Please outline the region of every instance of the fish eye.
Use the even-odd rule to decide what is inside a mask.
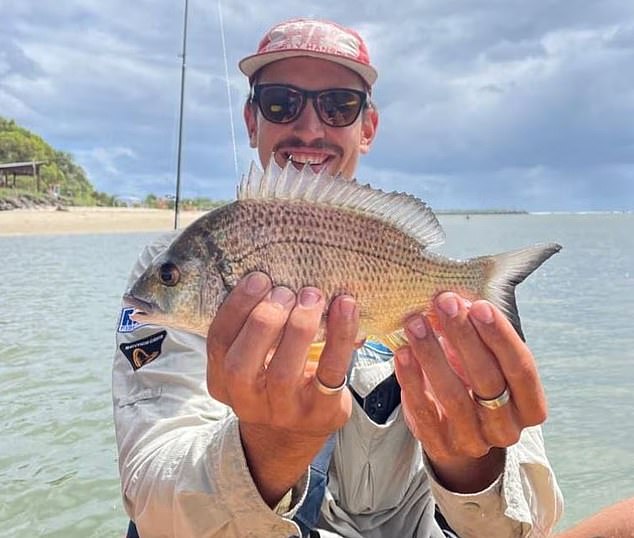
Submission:
[[[159,267],[158,273],[159,279],[161,283],[167,286],[175,286],[179,282],[180,278],[180,272],[178,268],[174,263],[170,262],[166,262]]]

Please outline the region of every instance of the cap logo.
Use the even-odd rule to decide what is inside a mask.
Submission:
[[[269,43],[262,47],[268,52],[290,49],[298,49],[357,58],[360,53],[360,45],[358,39],[335,26],[321,24],[317,25],[310,21],[298,21],[279,26],[269,33]]]

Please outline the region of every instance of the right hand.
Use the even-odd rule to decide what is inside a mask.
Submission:
[[[279,478],[292,486],[301,475],[330,434],[342,427],[351,416],[351,395],[347,388],[334,395],[325,395],[319,392],[312,381],[315,374],[325,386],[339,386],[345,378],[356,344],[359,316],[355,301],[349,296],[337,296],[328,309],[326,342],[315,373],[307,371],[307,352],[318,330],[325,305],[323,293],[315,288],[304,288],[296,295],[285,287],[273,287],[270,280],[264,273],[252,273],[241,280],[223,303],[210,327],[207,340],[207,384],[210,395],[231,407],[239,419],[241,436],[250,470],[258,483],[258,475],[265,482]],[[281,477],[288,473],[286,481]]]

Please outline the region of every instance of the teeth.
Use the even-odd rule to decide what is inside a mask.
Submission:
[[[323,156],[320,158],[316,158],[315,156],[311,155],[294,154],[290,154],[288,159],[292,161],[299,164],[318,165],[322,164],[326,160],[327,156]]]

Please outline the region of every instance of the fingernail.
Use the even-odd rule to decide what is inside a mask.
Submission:
[[[407,325],[408,329],[419,339],[423,339],[427,334],[427,329],[425,324],[423,320],[419,315],[409,321]]]
[[[282,286],[278,286],[273,289],[271,293],[271,301],[278,304],[284,306],[288,305],[292,301],[294,301],[294,296],[293,292],[289,289]]]
[[[315,288],[305,288],[300,291],[299,301],[302,306],[307,307],[312,307],[320,301],[321,297],[321,293]]]
[[[458,302],[456,298],[453,294],[442,294],[437,300],[437,304],[440,310],[450,318],[452,318],[456,316],[458,312],[459,308]]]
[[[340,299],[339,306],[341,313],[345,319],[351,319],[355,313],[356,304],[355,300],[351,297],[344,297]]]
[[[470,310],[470,315],[474,317],[478,321],[485,324],[491,324],[494,320],[494,316],[493,311],[490,305],[485,302],[479,302]]]
[[[252,295],[256,295],[264,292],[267,286],[269,281],[267,276],[263,273],[259,272],[255,272],[248,275],[246,285],[246,292]]]

